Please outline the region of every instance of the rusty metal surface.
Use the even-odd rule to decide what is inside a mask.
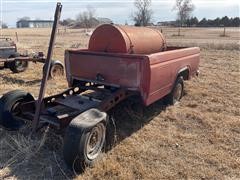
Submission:
[[[120,89],[115,92],[110,96],[102,101],[98,108],[102,111],[106,112],[108,111],[115,106],[120,102],[127,98],[128,97],[136,94],[136,92],[132,92],[128,91],[125,89],[122,88]]]
[[[54,99],[59,98],[61,98],[65,96],[66,98],[66,96],[79,94],[84,91],[85,90],[83,90],[78,87],[73,87],[71,88],[70,88],[58,94],[57,94],[44,98],[43,103],[44,101],[44,105],[45,104],[51,103]]]
[[[38,62],[45,63],[46,59],[45,57],[38,57],[34,56],[36,57],[23,56],[19,56],[17,57],[2,59],[0,59],[0,61],[5,62],[7,62],[16,61],[14,60],[19,61],[27,61]]]
[[[194,48],[187,48],[177,49],[160,53],[156,53],[149,56],[150,70],[149,79],[150,80],[146,81],[148,89],[147,90],[147,97],[145,100],[145,104],[148,105],[154,102],[168,94],[169,94],[174,84],[180,70],[182,69],[186,69],[189,71],[189,75],[190,77],[197,73],[198,68],[200,59],[200,49],[196,47],[192,47]]]
[[[91,37],[89,41],[89,50],[92,51],[105,52],[120,53],[143,54],[149,54],[164,51],[166,48],[166,41],[163,35],[160,31],[153,29],[145,27],[123,26],[117,25],[105,24],[96,28]]]
[[[57,3],[54,17],[54,21],[51,35],[49,45],[47,57],[45,64],[42,81],[41,80],[41,85],[38,98],[36,105],[36,109],[34,118],[33,123],[33,130],[36,130],[38,125],[39,119],[39,117],[41,113],[42,104],[44,97],[46,87],[51,64],[52,54],[53,49],[56,35],[57,28],[61,13],[62,7],[61,3]]]
[[[88,109],[95,107],[97,107],[99,103],[100,102],[93,99],[88,98],[84,96],[78,95],[72,95],[70,96],[69,96],[65,98],[61,98],[61,99],[59,98],[55,100],[55,103],[61,104],[72,108],[80,111],[81,112],[82,112]]]
[[[134,92],[128,91],[125,89],[118,89],[112,93],[110,90],[105,90],[109,92],[102,92],[102,87],[96,88],[92,88],[92,86],[85,86],[85,92],[80,91],[70,92],[74,90],[72,89],[64,92],[44,99],[43,103],[43,107],[41,113],[39,117],[39,122],[37,127],[37,131],[38,130],[46,125],[50,125],[52,127],[60,130],[61,129],[67,127],[73,118],[87,110],[92,108],[96,108],[104,112],[106,112],[115,106],[120,102],[128,97],[137,94]],[[21,110],[23,113],[16,118],[24,120],[32,120],[34,117],[34,101],[25,103],[21,106]],[[98,96],[105,93],[105,97],[101,96]],[[88,94],[88,91],[93,92]],[[89,89],[95,89],[93,90],[87,90]],[[77,88],[82,88],[80,87],[74,87]]]
[[[96,82],[108,85],[129,88],[137,90],[140,85],[141,81],[141,71],[143,71],[142,66],[146,61],[144,60],[145,56],[125,55],[118,54],[118,55],[114,54],[114,56],[110,56],[109,54],[105,53],[105,57],[103,54],[93,53],[89,54],[85,52],[77,51],[71,51],[68,56],[65,60],[66,68],[66,72],[67,76],[72,76],[66,79],[76,79],[89,80],[93,82]],[[100,76],[103,78],[99,79],[99,77]],[[71,84],[71,82],[68,83]]]
[[[68,80],[70,80],[69,84],[71,85],[71,80],[85,80],[91,82],[108,85],[111,84],[118,87],[125,88],[129,90],[139,91],[146,106],[160,99],[170,92],[175,79],[180,69],[186,67],[190,70],[190,77],[197,72],[200,56],[200,49],[195,47],[191,48],[179,48],[169,47],[169,49],[163,52],[155,53],[148,55],[137,56],[129,54],[115,54],[92,52],[86,52],[86,50],[68,51],[68,56],[65,60],[65,64],[69,67],[67,71]],[[102,81],[96,80],[99,73],[103,79]]]
[[[102,111],[106,112],[112,108],[121,101],[125,99],[130,96],[135,95],[135,93],[121,88],[112,90],[108,89],[104,89],[104,86],[97,86],[93,84],[92,85],[80,86],[76,86],[65,91],[59,94],[54,95],[43,99],[41,112],[39,118],[38,127],[37,125],[37,130],[46,125],[50,125],[55,128],[60,129],[65,128],[71,121],[74,117],[91,108],[96,108]],[[24,120],[30,120],[30,121],[34,118],[35,114],[35,110],[34,105],[36,101],[29,102],[23,103],[20,109],[22,113],[15,117]]]

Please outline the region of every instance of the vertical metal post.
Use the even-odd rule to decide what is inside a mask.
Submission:
[[[43,77],[42,77],[40,89],[38,99],[36,105],[36,109],[34,118],[33,123],[33,130],[35,131],[37,129],[39,121],[40,114],[41,112],[43,99],[45,94],[46,87],[49,74],[51,62],[52,57],[52,53],[55,41],[55,39],[57,28],[61,13],[62,7],[61,3],[57,3],[54,17],[54,21],[51,34],[48,50],[47,58],[45,62],[45,67],[43,73]]]
[[[18,43],[18,34],[19,33],[15,32],[16,40]]]

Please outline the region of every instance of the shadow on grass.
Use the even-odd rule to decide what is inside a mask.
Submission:
[[[76,174],[67,167],[64,162],[62,152],[63,140],[63,136],[55,134],[52,130],[48,130],[44,129],[31,138],[29,135],[29,127],[26,127],[26,129],[19,132],[7,132],[0,129],[0,178],[10,178],[14,177],[18,179],[70,179],[74,178]],[[123,140],[139,130],[151,121],[155,117],[159,115],[166,108],[161,101],[156,102],[148,107],[145,107],[138,98],[132,97],[122,102],[109,112],[111,118],[108,129],[111,130],[107,132],[106,147],[106,153]]]
[[[10,83],[14,84],[23,85],[29,86],[37,84],[41,82],[41,79],[32,80],[28,81],[25,81],[25,80],[12,77],[11,77],[4,75],[0,74],[0,78],[2,78],[4,84],[5,83]]]
[[[130,136],[134,133],[139,130],[166,109],[166,105],[161,100],[156,102],[149,106],[148,107],[144,106],[139,98],[132,97],[116,106],[110,113],[110,121],[108,129],[110,129],[111,130],[107,132],[107,146],[106,151],[108,151],[121,142],[121,141]]]

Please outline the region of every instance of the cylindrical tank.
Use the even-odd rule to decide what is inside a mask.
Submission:
[[[102,52],[119,53],[142,54],[149,54],[159,52],[166,50],[166,41],[162,33],[155,29],[144,27],[124,26],[108,24],[104,24],[96,28],[92,34],[89,41],[89,50],[92,51]]]

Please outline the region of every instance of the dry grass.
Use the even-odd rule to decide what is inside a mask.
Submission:
[[[184,29],[182,37],[173,37],[172,34],[176,33],[178,29],[163,29],[168,39],[168,44],[179,45],[192,45],[204,47],[201,53],[200,77],[186,83],[186,94],[179,105],[172,107],[164,107],[160,101],[146,108],[142,107],[139,103],[129,100],[119,105],[115,115],[117,122],[117,145],[111,150],[104,154],[94,168],[89,169],[83,174],[77,177],[65,167],[61,153],[62,137],[47,129],[30,138],[27,127],[19,133],[0,130],[0,179],[65,179],[69,178],[90,179],[240,179],[240,102],[239,67],[240,63],[239,42],[239,29],[232,29],[227,30],[228,37],[219,37],[223,29]],[[27,90],[37,96],[42,69],[42,64],[32,64],[26,72],[19,74],[13,74],[8,70],[0,70],[0,94],[16,88]],[[20,50],[26,49],[35,51],[42,50],[46,51],[50,29],[22,29],[18,30]],[[63,60],[64,49],[77,45],[81,47],[86,47],[88,37],[80,30],[72,30],[65,34],[58,36],[54,55],[55,59]],[[50,80],[47,93],[49,95],[64,90],[67,85],[64,79],[60,79],[56,82]],[[16,30],[10,29],[2,32],[7,35],[13,36]]]
[[[228,50],[240,50],[240,42],[239,40],[240,36],[240,32],[239,28],[226,28],[226,36],[222,37],[219,36],[223,35],[224,28],[182,28],[181,31],[181,37],[175,35],[178,34],[178,28],[161,28],[163,32],[166,36],[169,44],[171,45],[184,46],[184,45],[189,46],[197,46],[201,48],[202,49],[207,49]]]

